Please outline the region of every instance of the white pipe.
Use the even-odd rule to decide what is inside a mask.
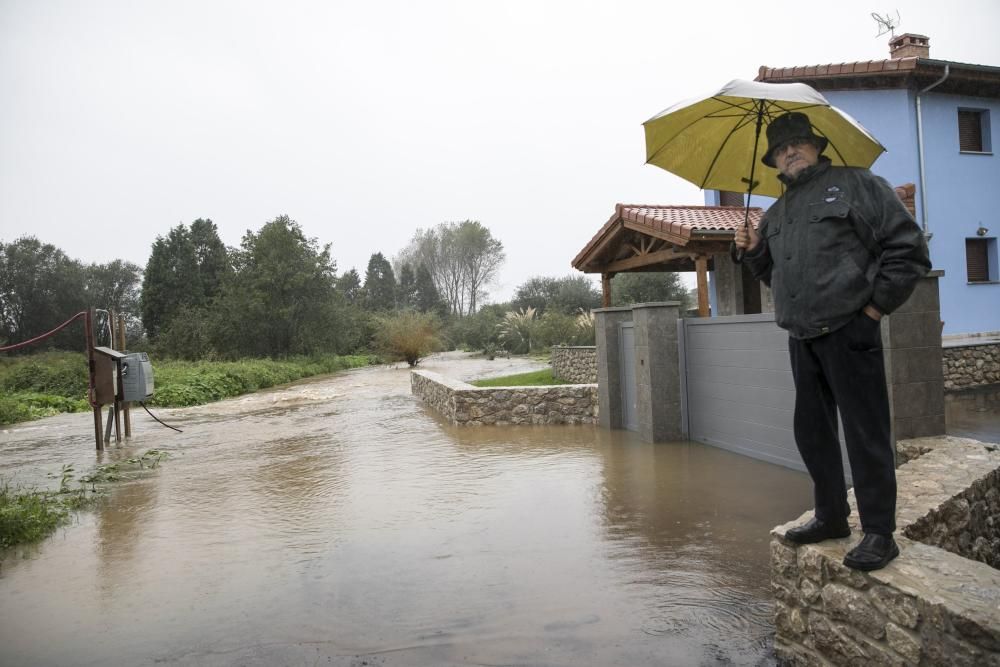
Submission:
[[[933,235],[928,229],[926,202],[926,189],[923,142],[921,102],[921,95],[929,91],[945,81],[950,76],[950,68],[949,64],[944,64],[944,73],[942,77],[917,93],[916,98],[918,145],[919,189],[920,193],[921,215],[923,233],[929,241]]]

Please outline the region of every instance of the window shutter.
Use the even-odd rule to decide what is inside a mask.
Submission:
[[[984,239],[966,239],[967,282],[987,282],[989,278],[987,246],[987,241]]]
[[[729,206],[740,207],[744,206],[743,194],[741,193],[729,191],[720,191],[720,206]]]
[[[958,116],[960,151],[983,152],[981,112],[966,110],[958,110]]]

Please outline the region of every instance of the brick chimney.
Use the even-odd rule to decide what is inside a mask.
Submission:
[[[889,43],[891,59],[898,59],[911,57],[924,58],[929,58],[929,37],[911,33],[907,33],[902,35],[893,37]]]

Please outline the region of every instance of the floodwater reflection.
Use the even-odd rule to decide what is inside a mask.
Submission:
[[[180,435],[139,417],[133,441],[99,459],[115,461],[155,447],[171,454],[155,471],[117,487],[106,503],[21,558],[7,558],[0,569],[0,663],[5,665],[78,664],[280,665],[284,664],[403,665],[498,664],[560,665],[769,664],[772,633],[768,564],[768,530],[812,505],[806,475],[689,442],[645,445],[632,434],[581,426],[456,428],[448,425],[410,396],[408,370],[372,367],[199,408],[161,411],[159,417],[185,430]],[[0,432],[0,475],[48,485],[45,474],[71,462],[81,471],[96,464],[87,415],[68,415]],[[427,368],[459,377],[530,370],[525,360],[472,361],[446,355],[426,361]]]

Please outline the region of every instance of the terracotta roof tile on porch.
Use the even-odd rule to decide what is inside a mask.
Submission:
[[[744,221],[745,209],[741,207],[617,204],[613,215],[572,261],[573,267],[586,272],[602,272],[610,267],[634,267],[630,270],[691,270],[691,258],[696,255],[708,255],[726,252],[735,231]],[[752,207],[749,216],[752,225],[758,226],[763,213],[761,208]]]

